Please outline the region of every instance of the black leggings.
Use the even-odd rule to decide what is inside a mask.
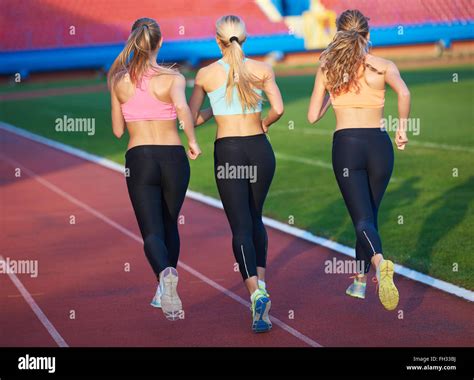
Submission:
[[[250,136],[218,138],[215,142],[214,160],[215,164],[215,176],[218,189],[233,235],[232,243],[234,255],[243,279],[257,275],[257,266],[265,269],[268,243],[267,234],[262,219],[262,213],[263,205],[272,181],[275,170],[275,157],[271,145],[264,134]]]
[[[382,244],[378,229],[377,215],[381,201],[390,179],[393,170],[394,156],[391,139],[386,132],[378,128],[354,128],[338,130],[334,134],[332,155],[333,169],[344,200],[353,222],[356,234],[356,259],[358,263],[358,268],[363,268],[365,273],[369,272],[372,256],[382,252]]]
[[[177,267],[180,248],[180,242],[177,222],[180,210],[184,200],[190,177],[190,169],[188,159],[183,146],[175,145],[141,145],[129,149],[126,154],[126,167],[128,171],[126,179],[129,194],[144,242],[144,248],[146,256],[155,274],[159,279],[159,273],[167,267]]]

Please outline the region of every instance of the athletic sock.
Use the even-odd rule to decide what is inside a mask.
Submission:
[[[258,280],[258,285],[260,289],[266,290],[266,285],[265,281],[262,280]]]
[[[378,282],[380,283],[380,268],[382,264],[385,260],[382,258],[376,270],[376,277]]]
[[[251,303],[253,303],[254,299],[256,298],[257,294],[259,294],[261,290],[260,289],[256,289],[252,294],[250,298],[251,299]]]

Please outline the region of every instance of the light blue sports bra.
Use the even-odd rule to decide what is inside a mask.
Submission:
[[[249,114],[254,113],[261,112],[262,108],[262,104],[260,101],[256,108],[243,110],[240,101],[238,94],[237,88],[234,87],[233,92],[232,100],[230,104],[226,101],[226,83],[215,90],[208,93],[208,95],[213,113],[215,115],[226,115]],[[221,59],[216,62],[222,65],[227,73],[229,72],[229,65]],[[258,89],[253,89],[257,94],[262,95],[262,90]]]

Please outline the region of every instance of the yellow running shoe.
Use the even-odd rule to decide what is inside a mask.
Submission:
[[[388,260],[383,260],[378,267],[376,273],[378,284],[378,292],[379,298],[383,306],[388,310],[393,310],[397,307],[399,300],[399,293],[393,281],[394,269],[394,265],[392,261]]]

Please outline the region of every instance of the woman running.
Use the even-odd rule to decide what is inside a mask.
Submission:
[[[117,138],[121,138],[126,126],[130,136],[126,158],[126,180],[129,194],[144,242],[145,254],[159,282],[157,291],[151,305],[162,309],[166,317],[171,320],[176,320],[181,314],[182,304],[177,292],[178,274],[176,270],[180,248],[180,242],[177,221],[189,182],[190,172],[189,162],[177,131],[176,118],[178,117],[187,137],[189,149],[188,156],[195,160],[201,153],[194,134],[194,125],[185,95],[185,78],[173,69],[162,67],[157,64],[157,56],[163,40],[159,26],[154,19],[142,18],[135,21],[125,47],[113,64],[108,75],[109,88],[111,93],[112,123],[113,132]]]
[[[271,67],[264,63],[245,58],[242,46],[247,36],[244,22],[238,17],[230,15],[219,19],[216,24],[216,41],[222,53],[221,59],[199,70],[196,77],[194,90],[190,102],[191,111],[197,124],[202,124],[214,115],[217,125],[217,131],[214,154],[216,184],[233,234],[232,244],[233,252],[243,279],[250,294],[253,323],[252,328],[254,332],[264,332],[271,330],[271,323],[268,316],[271,304],[265,285],[265,272],[267,252],[267,234],[262,221],[262,208],[275,171],[275,157],[271,146],[265,134],[270,126],[283,115],[283,102]],[[267,116],[261,120],[262,98],[263,91],[272,106]],[[206,92],[212,108],[200,111]]]
[[[369,30],[368,19],[359,10],[346,10],[337,19],[337,32],[333,40],[320,57],[321,64],[317,73],[308,113],[308,120],[313,124],[322,118],[331,103],[337,120],[333,141],[332,159],[335,176],[354,225],[357,239],[356,244],[356,259],[362,271],[355,276],[354,281],[345,292],[352,297],[365,298],[367,275],[371,264],[375,265],[379,299],[387,310],[395,309],[399,300],[399,293],[393,281],[394,265],[390,260],[384,260],[377,220],[379,206],[391,176],[394,162],[394,155],[391,140],[382,124],[386,83],[398,94],[398,107],[400,126],[396,132],[395,141],[398,149],[403,150],[408,141],[406,134],[406,123],[410,109],[410,93],[397,68],[393,62],[368,54]]]

